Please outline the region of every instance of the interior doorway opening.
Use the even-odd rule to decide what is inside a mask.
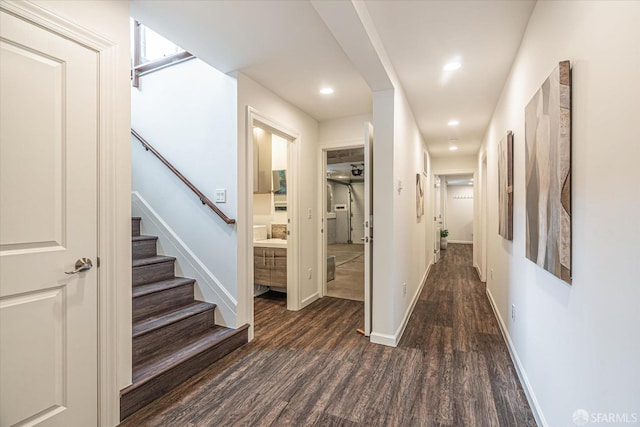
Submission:
[[[357,147],[326,151],[325,189],[326,193],[325,214],[325,221],[326,237],[324,250],[326,257],[325,296],[341,298],[359,301],[364,301],[364,230],[365,212],[364,147]]]
[[[298,216],[298,152],[299,136],[281,124],[270,119],[248,106],[247,135],[248,148],[247,165],[247,177],[250,203],[247,204],[247,250],[246,264],[248,268],[245,303],[250,325],[254,325],[254,299],[262,295],[276,295],[274,303],[285,305],[288,310],[300,310],[298,239],[298,230],[296,220]],[[249,331],[252,340],[254,328]]]
[[[476,217],[474,201],[475,171],[471,170],[443,171],[434,172],[434,250],[436,263],[444,255],[448,244],[474,244],[474,222]]]

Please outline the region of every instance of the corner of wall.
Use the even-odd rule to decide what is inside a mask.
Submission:
[[[371,333],[370,338],[370,342],[387,346],[396,347],[400,342],[409,320],[426,282],[433,263],[430,262],[413,296],[411,301],[404,314],[403,319],[399,326],[393,335],[374,332]]]

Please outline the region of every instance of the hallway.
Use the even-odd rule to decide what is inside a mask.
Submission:
[[[294,425],[393,426],[534,426],[535,422],[487,299],[484,284],[478,281],[471,263],[471,246],[451,244],[440,262],[433,267],[399,346],[395,348],[372,344],[354,331],[362,324],[363,306],[361,302],[325,297],[300,312],[286,311],[286,300],[272,292],[256,300],[256,339],[228,356],[128,419],[122,426]]]

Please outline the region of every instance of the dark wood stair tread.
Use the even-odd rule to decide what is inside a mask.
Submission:
[[[137,259],[132,260],[132,268],[139,267],[149,265],[157,264],[170,261],[175,261],[176,258],[174,257],[158,255],[153,257]]]
[[[132,236],[132,241],[134,242],[139,241],[158,240],[158,237],[156,236],[144,235],[139,235],[137,236]]]
[[[162,327],[201,313],[205,311],[215,309],[215,304],[195,301],[194,303],[177,310],[157,316],[152,318],[133,323],[133,338],[137,337],[158,329]]]
[[[158,236],[141,235],[141,217],[132,217],[132,311],[133,320],[132,337],[132,384],[121,391],[120,404],[120,416],[122,420],[140,409],[152,401],[169,392],[186,380],[248,342],[248,324],[236,330],[215,325],[215,304],[194,300],[195,279],[175,276],[176,257],[157,255]]]
[[[175,277],[170,279],[154,282],[148,284],[140,285],[135,286],[132,291],[132,297],[134,298],[143,296],[148,295],[154,293],[163,291],[190,284],[195,282],[195,280],[190,278],[179,277]]]
[[[123,390],[124,394],[139,387],[158,376],[179,365],[185,361],[224,342],[227,339],[237,334],[241,333],[248,328],[248,324],[236,329],[232,329],[217,325],[201,334],[181,343],[180,347],[171,353],[162,355],[156,359],[149,361],[142,366],[133,370],[133,384]]]

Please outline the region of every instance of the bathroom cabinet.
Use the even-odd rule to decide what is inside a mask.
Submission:
[[[272,134],[259,128],[254,128],[254,155],[253,153],[254,161],[254,193],[267,194],[272,192]]]
[[[261,285],[272,287],[287,288],[287,248],[254,247],[254,284]]]

